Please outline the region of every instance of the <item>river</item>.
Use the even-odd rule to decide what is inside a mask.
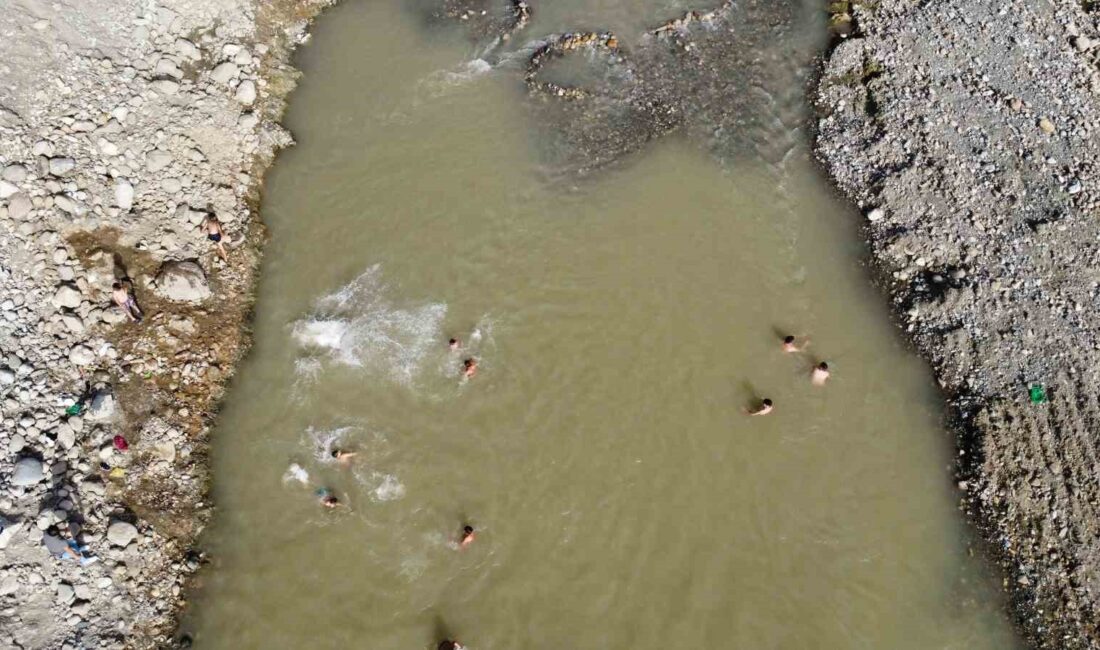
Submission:
[[[511,52],[545,34],[595,26],[631,35],[683,12],[686,4],[648,0],[573,0],[535,4],[531,24],[497,52],[456,24],[427,18],[422,6],[390,0],[349,0],[321,17],[296,63],[305,73],[285,121],[300,143],[280,156],[268,177],[261,213],[270,229],[254,325],[255,345],[236,376],[214,438],[216,521],[205,537],[210,557],[184,628],[199,648],[428,648],[449,636],[474,649],[777,648],[999,649],[1017,647],[994,576],[973,553],[951,480],[951,438],[942,426],[943,405],[927,370],[904,345],[862,267],[857,213],[837,199],[810,158],[804,101],[813,52],[824,46],[824,18],[815,2],[798,7],[797,47],[754,64],[776,74],[743,90],[754,113],[718,128],[698,106],[684,108],[685,124],[671,133],[654,133],[612,165],[585,165],[553,103],[529,96]],[[833,374],[824,387],[810,385],[810,368],[824,359]],[[767,417],[747,417],[742,410],[767,396],[776,407]],[[801,354],[781,351],[784,333],[810,339]],[[342,507],[320,508],[317,488],[331,489]],[[462,381],[459,366],[468,357],[478,359],[477,376]],[[465,523],[477,529],[474,542],[461,550],[456,542]],[[357,453],[346,465],[331,461],[333,447]]]

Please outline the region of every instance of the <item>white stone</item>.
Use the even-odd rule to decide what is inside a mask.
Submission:
[[[61,317],[62,322],[71,333],[80,334],[85,331],[85,326],[83,320],[78,315],[69,313],[70,314],[63,314]]]
[[[65,423],[58,426],[57,435],[57,439],[64,449],[71,449],[75,443],[76,434],[72,427]]]
[[[14,383],[16,377],[14,371],[6,367],[2,367],[0,370],[0,385],[10,385]]]
[[[73,169],[76,165],[75,160],[69,157],[55,157],[49,159],[48,168],[49,166],[49,173],[55,176],[63,176]]]
[[[10,197],[8,205],[8,216],[14,220],[20,220],[27,216],[33,209],[33,204],[30,198],[25,193],[19,192]]]
[[[84,417],[91,422],[100,422],[109,420],[114,417],[116,409],[115,399],[112,393],[105,391],[99,391],[92,398]]]
[[[133,204],[134,193],[134,189],[131,183],[121,178],[116,184],[115,189],[115,197],[117,206],[122,210],[126,211],[130,210]]]
[[[176,456],[176,447],[170,442],[162,442],[164,443],[159,443],[154,446],[154,454],[161,459],[169,463],[173,462]]]
[[[69,214],[78,216],[83,214],[87,211],[82,203],[65,194],[58,194],[53,197],[55,205],[61,210]]]
[[[210,297],[211,293],[203,268],[193,261],[169,261],[162,265],[154,281],[154,289],[157,294],[170,300],[186,302],[200,302]]]
[[[194,43],[189,40],[182,38],[176,40],[175,45],[176,51],[182,56],[193,61],[201,60],[201,51]]]
[[[63,582],[58,584],[57,589],[57,602],[63,605],[67,605],[75,599],[75,591],[72,585]]]
[[[69,354],[69,361],[75,365],[82,366],[91,365],[95,360],[95,356],[92,350],[86,346],[78,344],[72,347]]]
[[[62,285],[56,291],[52,299],[52,303],[57,307],[74,308],[79,307],[83,299],[81,293],[74,287],[67,285]]]
[[[0,174],[0,178],[11,183],[21,183],[27,178],[27,170],[22,164],[8,164]]]
[[[124,547],[128,546],[137,536],[138,532],[135,526],[127,522],[115,521],[108,527],[107,534],[108,541],[115,546]]]
[[[885,211],[881,208],[875,208],[867,212],[866,216],[868,221],[875,222],[882,220],[885,216]]]
[[[256,87],[254,82],[250,80],[246,80],[241,82],[237,89],[235,96],[238,101],[245,105],[252,105],[255,101],[257,97]]]
[[[158,61],[154,70],[154,75],[165,75],[173,77],[177,79],[182,78],[183,74],[173,60],[167,58],[163,58]]]
[[[104,156],[113,157],[118,155],[120,151],[118,145],[104,138],[100,138],[97,142],[97,145],[100,151]]]
[[[5,199],[18,192],[18,187],[8,181],[0,180],[0,199]]]
[[[211,78],[217,83],[225,85],[239,74],[239,69],[237,65],[231,62],[224,62],[215,67],[211,72]]]
[[[166,79],[152,81],[151,85],[156,92],[166,95],[175,95],[179,90],[180,84],[174,80]]]
[[[10,483],[15,486],[28,486],[36,484],[44,478],[43,464],[35,458],[25,457],[16,462]]]
[[[149,172],[157,172],[168,166],[172,161],[172,157],[169,153],[159,149],[154,149],[146,154],[146,167]]]

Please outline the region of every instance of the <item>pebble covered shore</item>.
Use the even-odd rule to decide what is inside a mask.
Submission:
[[[1014,615],[1030,646],[1055,649],[1100,648],[1100,317],[1100,193],[1100,100],[1100,4],[1073,0],[960,0],[952,3],[909,0],[852,0],[831,3],[836,30],[847,35],[828,55],[817,90],[817,155],[840,189],[862,209],[871,265],[891,299],[901,327],[930,362],[947,398],[958,437],[958,484],[964,508],[983,532],[989,552],[1002,565]]]
[[[247,344],[247,323],[264,231],[255,211],[262,174],[277,151],[292,140],[277,123],[296,75],[286,62],[310,20],[329,0],[96,0],[1,0],[0,9],[0,347],[0,648],[147,648],[175,644],[176,621],[186,596],[185,578],[203,562],[195,538],[209,519],[208,432],[226,381]],[[137,325],[111,303],[111,283],[129,277],[146,319]],[[228,263],[222,262],[199,226],[209,214],[221,220],[229,243]],[[43,536],[75,539],[91,560],[53,557]]]

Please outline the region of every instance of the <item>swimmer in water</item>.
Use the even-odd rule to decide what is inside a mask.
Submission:
[[[752,416],[763,416],[769,414],[773,409],[773,404],[772,400],[768,398],[764,398],[760,402],[758,406],[753,409],[745,409],[745,414]]]
[[[474,527],[465,524],[460,541],[460,547],[464,548],[473,543],[475,536]]]
[[[336,448],[331,451],[330,455],[333,460],[342,465],[346,465],[350,464],[352,458],[356,456],[358,452],[352,452]]]
[[[457,641],[451,640],[442,640],[437,647],[437,650],[465,650],[464,646],[460,645]]]
[[[783,338],[782,348],[784,352],[791,353],[802,352],[809,344],[809,340],[805,339],[800,346],[796,341],[796,337],[792,335],[788,335]]]
[[[813,385],[818,386],[824,386],[831,374],[827,363],[823,361],[818,364],[813,370],[811,374],[811,380]]]
[[[322,507],[329,509],[334,509],[342,505],[338,498],[332,494],[331,490],[326,487],[317,489],[316,493],[319,498],[319,502]]]
[[[457,351],[461,346],[460,341],[456,338],[450,338],[448,344],[449,350],[453,351]]]
[[[477,360],[473,358],[465,359],[463,366],[464,366],[463,374],[465,378],[471,378],[475,376],[477,372],[478,366]]]

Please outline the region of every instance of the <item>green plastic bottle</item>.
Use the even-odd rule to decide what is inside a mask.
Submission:
[[[1047,396],[1044,388],[1041,384],[1035,383],[1037,384],[1032,384],[1029,390],[1030,401],[1034,404],[1038,404],[1047,402]]]

